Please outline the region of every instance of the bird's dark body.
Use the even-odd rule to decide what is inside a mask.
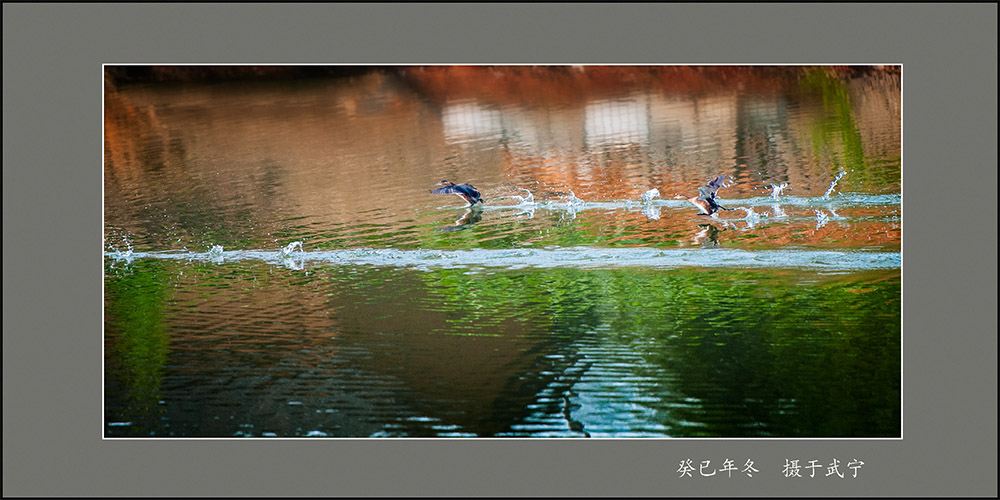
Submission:
[[[448,181],[444,180],[440,182],[443,187],[429,191],[434,194],[456,194],[466,201],[470,206],[483,201],[480,193],[476,188],[469,184],[455,184]]]

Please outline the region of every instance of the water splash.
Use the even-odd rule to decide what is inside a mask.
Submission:
[[[301,241],[295,241],[290,243],[279,252],[279,257],[283,266],[289,269],[296,270],[302,270],[304,267],[304,259],[295,260],[292,255],[296,248],[299,250],[300,255],[304,252]]]
[[[646,204],[650,203],[656,198],[660,198],[660,193],[658,189],[654,188],[642,194],[641,197],[642,202]]]
[[[480,207],[485,211],[521,210],[528,207],[538,210],[559,211],[569,214],[571,218],[577,213],[586,210],[616,210],[621,209],[630,210],[640,207],[690,208],[690,201],[678,199],[656,199],[646,203],[634,200],[584,201],[571,195],[571,202],[561,200],[547,201],[537,201],[530,205],[487,205]],[[867,207],[897,205],[901,204],[901,195],[897,194],[878,195],[858,193],[840,193],[834,198],[824,200],[821,196],[805,197],[783,195],[779,198],[782,206],[817,208]],[[769,196],[737,199],[719,199],[720,204],[727,206],[738,204],[751,206],[774,205],[775,200]],[[441,209],[453,209],[456,207],[448,206]]]
[[[212,261],[219,263],[224,263],[224,250],[222,245],[213,245],[207,254]]]
[[[569,200],[565,206],[566,213],[570,216],[570,220],[575,220],[578,210],[585,208],[587,204],[585,201],[575,196],[576,195],[571,189],[568,196],[564,197]],[[561,215],[560,220],[564,219]]]
[[[566,198],[569,200],[568,203],[569,206],[577,206],[586,204],[586,202],[580,198],[576,197],[575,193],[571,190],[568,192],[570,193]]]
[[[772,215],[775,217],[787,217],[787,215],[783,210],[780,205],[774,204],[776,205],[772,205]]]
[[[511,197],[519,200],[519,204],[524,205],[531,205],[535,204],[533,194],[530,190],[523,188],[517,187],[516,189],[523,191],[527,194],[523,197],[518,195],[514,195]]]
[[[760,222],[761,215],[755,212],[752,207],[736,207],[743,210],[744,210],[746,215],[743,220],[745,220],[748,226],[747,229],[752,229]]]
[[[116,260],[130,260],[133,253],[133,248],[130,242],[127,237],[123,237],[123,242],[126,248],[127,249],[123,252],[114,246],[110,244],[108,245],[111,250],[113,250]]]
[[[280,252],[281,258],[289,257],[296,248],[298,248],[300,252],[303,251],[302,245],[302,241],[295,241],[290,243],[284,248]]]
[[[821,210],[814,210],[817,215],[817,223],[816,230],[826,225],[829,220],[829,218],[826,213]]]
[[[133,248],[127,237],[122,237],[123,241],[126,247],[124,252],[120,250],[113,245],[109,244],[108,247],[113,251],[110,256],[114,259],[114,262],[124,261],[126,266],[130,265],[133,260]]]
[[[822,197],[824,199],[829,199],[830,194],[833,192],[835,187],[840,179],[845,175],[846,175],[846,171],[841,171],[835,178],[832,182],[829,188]]]
[[[659,220],[661,215],[661,208],[657,206],[647,205],[642,208],[642,212],[648,219],[655,220]]]
[[[778,185],[771,184],[772,192],[770,196],[773,199],[777,199],[781,194],[784,189],[788,187],[787,181]]]

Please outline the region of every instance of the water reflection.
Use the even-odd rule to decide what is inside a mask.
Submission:
[[[464,214],[455,221],[454,225],[440,228],[440,231],[445,232],[451,232],[466,229],[468,229],[471,224],[474,224],[482,220],[483,216],[483,210],[481,206],[475,205],[475,206],[468,208]]]
[[[585,108],[584,126],[585,134],[585,143],[588,148],[613,147],[632,144],[645,145],[649,141],[648,104],[643,96],[620,99],[597,101],[588,103]]]
[[[450,143],[458,144],[472,140],[497,140],[504,136],[504,127],[501,121],[501,114],[495,110],[488,109],[475,102],[461,102],[449,104],[442,109],[441,118],[445,139]]]
[[[861,151],[837,153],[841,130],[824,128],[826,123],[841,124],[845,113],[876,113],[871,102],[856,110],[839,102],[854,103],[850,90],[810,75],[807,85],[790,85],[768,95],[720,90],[714,94],[662,94],[632,91],[625,96],[581,95],[557,106],[543,106],[469,98],[435,101],[412,90],[429,91],[417,81],[403,85],[393,73],[383,70],[347,80],[244,86],[128,87],[109,93],[105,101],[107,168],[105,183],[108,234],[128,234],[140,248],[175,249],[214,245],[261,248],[279,239],[301,239],[334,247],[378,245],[428,246],[436,207],[419,187],[447,177],[473,181],[489,199],[524,192],[539,202],[563,201],[565,210],[550,217],[537,217],[540,206],[523,207],[535,233],[551,231],[567,220],[575,221],[584,204],[639,200],[645,191],[680,192],[722,170],[735,179],[726,196],[736,200],[752,200],[759,189],[773,195],[780,184],[806,201],[825,195],[838,170],[831,154],[864,159],[853,165],[861,169],[843,178],[837,195],[898,193],[898,143],[882,142],[899,136],[894,132],[871,136],[878,144],[861,144]],[[865,241],[842,239],[852,245],[869,245],[868,234],[899,248],[898,230],[865,229]],[[648,219],[683,223],[659,204],[651,204],[643,210]],[[899,129],[888,109],[864,119],[883,128]],[[784,241],[803,234],[790,219]],[[879,92],[888,93],[898,81],[888,80]],[[881,213],[891,216],[898,207],[885,206]],[[864,148],[879,152],[876,157],[864,154]]]
[[[666,273],[637,270],[588,271],[559,269],[544,272],[448,269],[431,272],[346,266],[315,268],[310,272],[277,272],[267,265],[194,265],[143,261],[119,280],[141,280],[170,294],[150,297],[142,287],[115,288],[106,325],[108,384],[108,422],[132,424],[108,427],[109,435],[433,436],[438,435],[499,436],[869,436],[898,434],[899,276],[895,270],[846,275],[688,270]],[[133,306],[148,296],[159,311],[150,315]],[[153,332],[129,341],[126,332]],[[139,328],[127,318],[141,318],[146,326]]]
[[[899,71],[780,67],[475,67],[361,68],[336,78],[202,83],[125,82],[107,87],[104,104],[106,434],[110,436],[899,436],[900,246],[902,241]],[[687,201],[670,198],[720,174],[732,178],[718,201],[737,210],[698,216]],[[442,178],[475,184],[489,204],[465,208],[443,203],[426,189]]]
[[[725,229],[720,230],[719,228],[712,224],[699,224],[698,226],[699,230],[692,240],[694,244],[699,245],[704,248],[716,248],[720,246],[718,239],[719,233]]]

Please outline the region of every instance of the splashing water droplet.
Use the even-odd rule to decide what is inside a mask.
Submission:
[[[835,187],[840,179],[845,175],[846,175],[846,171],[841,171],[835,178],[832,182],[829,188],[823,196],[823,199],[829,199],[830,194],[833,192]]]
[[[127,238],[124,241],[127,248],[124,252],[118,249],[112,245],[109,245],[109,248],[114,251],[113,257],[115,262],[124,261],[127,267],[131,264],[133,260],[133,249]]]
[[[826,213],[820,210],[814,210],[817,215],[817,223],[816,230],[826,225],[829,219]]]
[[[532,194],[528,189],[517,187],[518,190],[524,191],[527,195],[523,197],[515,195],[511,197],[519,200],[520,204],[524,205],[525,204],[534,204],[533,192]]]
[[[582,199],[578,198],[572,190],[569,190],[570,193],[568,197],[570,206],[571,205],[578,205],[586,203]]]
[[[220,264],[224,261],[223,250],[223,245],[213,245],[209,251],[208,256],[215,262]]]
[[[744,210],[746,214],[744,218],[748,225],[748,229],[753,229],[760,219],[760,215],[753,211],[752,207],[737,207],[740,209]]]
[[[650,203],[654,199],[660,197],[660,192],[655,188],[649,190],[641,195],[641,199],[643,203]]]
[[[279,252],[282,258],[288,257],[297,247],[301,253],[302,249],[302,241],[295,241],[290,243],[284,248]]]
[[[772,199],[777,199],[781,194],[784,189],[788,186],[787,182],[777,185],[771,184],[772,191],[771,195],[770,195]]]
[[[122,240],[126,248],[125,252],[120,250],[112,244],[108,243],[108,248],[114,252],[115,260],[126,260],[129,264],[132,260],[133,248],[129,240],[126,236],[122,236]]]

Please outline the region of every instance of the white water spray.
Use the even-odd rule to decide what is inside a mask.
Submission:
[[[737,207],[740,209],[744,210],[746,214],[744,219],[747,223],[749,229],[754,228],[756,224],[760,222],[760,215],[753,211],[753,207]]]
[[[133,248],[128,238],[123,237],[123,241],[127,249],[124,252],[120,250],[113,245],[108,245],[113,252],[114,253],[110,255],[114,258],[115,262],[120,261],[125,261],[126,265],[131,264],[133,257]]]
[[[222,245],[213,245],[207,254],[209,258],[217,263],[222,263],[224,260],[224,249]]]
[[[643,203],[648,204],[652,202],[652,200],[660,197],[660,193],[658,189],[654,188],[649,190],[641,195],[641,199]]]
[[[582,205],[586,203],[585,201],[577,197],[574,192],[570,189],[568,199],[568,204],[571,206],[578,205]]]
[[[841,171],[835,178],[832,182],[830,186],[823,196],[823,199],[829,199],[830,194],[834,191],[835,186],[836,186],[838,181],[845,175],[846,175],[846,171]]]
[[[302,246],[302,241],[295,241],[290,243],[284,248],[280,252],[280,256],[283,258],[288,258],[297,247],[300,252],[303,251]]]
[[[549,249],[408,250],[363,248],[305,252],[295,254],[297,260],[322,266],[376,266],[407,267],[422,270],[463,267],[488,267],[512,269],[565,267],[572,268],[611,268],[634,267],[673,268],[694,266],[707,267],[753,267],[838,269],[842,270],[899,268],[902,256],[897,252],[873,252],[779,250],[751,251],[730,249],[708,252],[698,249],[554,247]],[[277,258],[280,252],[272,250],[228,250],[224,255],[227,261],[236,262],[254,260],[283,266],[289,260]],[[171,252],[135,253],[134,259],[166,259],[184,261],[220,262],[209,253]]]
[[[519,200],[520,204],[525,205],[531,205],[536,204],[533,197],[533,193],[527,189],[518,187],[516,189],[523,191],[527,194],[524,197],[515,195],[511,197]]]
[[[655,220],[659,220],[661,215],[661,208],[657,206],[647,205],[642,208],[642,212],[648,219]]]
[[[824,212],[820,210],[814,210],[817,215],[817,223],[816,230],[826,225],[829,220],[828,215]]]

